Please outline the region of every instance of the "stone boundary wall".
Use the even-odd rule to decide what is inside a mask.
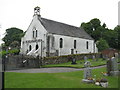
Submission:
[[[101,54],[99,53],[91,53],[89,54],[77,54],[71,55],[59,56],[49,57],[45,57],[41,59],[40,57],[36,57],[21,55],[16,55],[12,56],[14,55],[9,55],[6,59],[6,57],[1,58],[6,62],[2,62],[5,63],[5,66],[3,65],[6,71],[7,70],[19,69],[30,68],[41,68],[39,67],[43,65],[54,64],[65,63],[72,60],[71,59],[71,58],[75,58],[77,60],[83,60],[85,55],[86,56],[87,56],[88,59],[92,59],[93,55],[97,56],[96,57],[96,58],[100,58]]]
[[[92,58],[94,54],[96,58],[100,58],[101,56],[101,54],[99,53],[91,53],[89,54],[79,54],[67,55],[61,56],[47,57],[43,58],[42,63],[42,65],[53,64],[65,63],[71,61],[71,58],[75,58],[77,60],[83,60],[85,55],[86,56],[87,56],[88,59],[92,59]]]
[[[2,58],[3,62],[3,68],[5,68],[5,70],[10,70],[19,69],[32,68],[39,68],[41,64],[40,63],[38,58],[36,58],[29,56],[16,55],[14,56],[9,56],[6,58],[4,57]],[[5,63],[5,64],[4,65],[4,63]]]

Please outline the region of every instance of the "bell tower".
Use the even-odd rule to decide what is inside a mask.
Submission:
[[[39,8],[38,6],[34,8],[34,15],[36,15],[40,16],[40,6]]]

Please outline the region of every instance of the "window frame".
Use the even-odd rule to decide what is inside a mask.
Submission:
[[[77,42],[78,41],[74,40],[74,49],[78,48],[77,47]]]
[[[29,51],[31,51],[32,50],[32,46],[30,44],[29,46]]]
[[[62,48],[63,48],[63,39],[61,37],[59,40],[59,47]]]
[[[90,42],[86,41],[86,49],[89,49],[89,43]]]

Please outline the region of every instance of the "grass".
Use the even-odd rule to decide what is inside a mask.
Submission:
[[[83,68],[84,66],[84,60],[77,60],[76,63],[78,64],[71,64],[71,62],[64,63],[58,64],[51,64],[42,66],[43,68],[46,67],[68,67],[79,68]],[[106,64],[106,60],[104,60],[101,58],[99,58],[98,61],[94,61],[91,59],[89,59],[87,60],[91,62],[91,67],[99,66],[104,65]],[[118,62],[120,62],[120,58],[119,57]],[[80,63],[81,63],[81,64],[80,65]]]
[[[83,68],[84,66],[84,60],[77,60],[77,62],[76,60],[77,64],[71,64],[71,62],[64,63],[58,64],[45,65],[41,67],[70,67],[79,68]],[[89,62],[90,60],[92,68],[94,66],[95,66],[105,65],[106,64],[106,60],[104,60],[100,58],[100,59],[97,60],[99,61],[92,61],[92,59],[88,59]],[[80,63],[81,63],[81,64],[80,65]]]
[[[57,73],[21,73],[9,72],[5,72],[5,88],[102,88],[102,87],[94,85],[95,84],[87,84],[82,82],[83,76],[83,71],[73,71],[75,72],[71,72]],[[109,88],[117,88],[118,86],[118,77],[112,77],[104,76],[100,73],[102,72],[106,72],[106,69],[104,68],[100,68],[98,69],[94,69],[92,70],[92,74],[93,76],[96,75],[96,78],[104,78],[108,79],[109,84]]]

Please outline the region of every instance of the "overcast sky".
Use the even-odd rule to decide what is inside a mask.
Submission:
[[[87,22],[94,18],[97,18],[101,20],[103,24],[105,22],[108,28],[113,29],[118,23],[118,3],[120,0],[0,0],[0,34],[1,38],[3,37],[6,29],[12,27],[16,27],[26,31],[33,17],[34,11],[34,7],[38,6],[41,8],[41,12],[40,13],[42,17],[60,22],[61,22],[75,26],[79,27],[80,26],[82,22]]]

